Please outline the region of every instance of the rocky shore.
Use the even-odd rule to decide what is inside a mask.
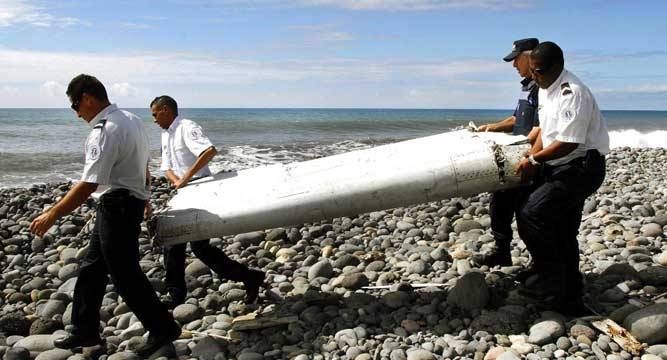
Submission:
[[[174,317],[189,333],[175,344],[180,359],[355,359],[425,360],[455,358],[481,360],[543,359],[548,358],[616,360],[667,360],[667,149],[616,149],[607,157],[608,175],[600,190],[587,201],[580,230],[581,268],[586,280],[586,302],[599,316],[574,319],[543,309],[540,302],[520,296],[514,276],[530,262],[523,242],[514,238],[513,267],[475,268],[471,256],[488,251],[493,244],[488,213],[489,194],[430,203],[211,240],[216,246],[222,246],[231,257],[267,272],[270,285],[258,305],[245,305],[243,285],[220,279],[198,260],[190,255],[186,271],[189,291],[186,303],[174,309]],[[131,351],[143,341],[144,329],[110,284],[102,305],[100,330],[108,346],[87,348],[78,353],[53,348],[53,342],[71,323],[71,295],[81,259],[86,251],[89,224],[96,204],[91,200],[61,221],[42,238],[36,238],[27,231],[31,220],[65,194],[71,184],[49,184],[20,189],[0,189],[0,267],[0,355],[5,359],[71,360],[90,359],[138,359]],[[152,245],[145,228],[139,243],[144,256],[140,264],[157,291],[164,295],[162,256]],[[624,327],[647,346],[633,355],[592,325],[592,321],[608,317]],[[256,310],[271,319],[290,319],[286,325],[249,330],[233,328],[232,319]],[[155,179],[152,202],[158,209],[170,195],[164,179]],[[416,289],[410,284],[428,284]]]

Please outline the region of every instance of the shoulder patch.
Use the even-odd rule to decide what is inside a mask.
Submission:
[[[92,161],[96,161],[99,157],[100,153],[100,149],[98,145],[96,144],[91,144],[88,149],[87,156],[88,159]]]
[[[564,111],[563,115],[567,121],[571,121],[573,119],[574,115],[573,111],[572,111],[568,109]]]
[[[202,137],[202,132],[200,128],[196,127],[197,128],[193,128],[190,132],[190,136],[192,140],[197,140]]]

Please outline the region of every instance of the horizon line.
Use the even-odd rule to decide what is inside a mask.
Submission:
[[[490,108],[437,108],[433,107],[417,108],[393,108],[389,107],[385,108],[379,107],[179,107],[179,109],[200,109],[223,110],[473,110],[496,111],[512,111],[512,109]],[[0,107],[0,110],[70,110],[70,107]],[[634,111],[657,112],[667,112],[667,108],[665,109],[601,109],[601,111]],[[118,106],[123,109],[144,109],[148,110],[150,108],[144,107],[128,107]]]

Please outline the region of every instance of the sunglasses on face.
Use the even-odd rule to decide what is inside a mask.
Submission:
[[[79,97],[78,99],[72,102],[71,107],[75,112],[78,112],[80,107],[82,97]]]
[[[540,67],[532,68],[531,66],[530,71],[532,73],[536,73],[542,75],[548,71],[550,67]]]

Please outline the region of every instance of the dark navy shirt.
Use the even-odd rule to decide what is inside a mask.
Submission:
[[[525,78],[521,81],[522,87],[522,91],[526,93],[526,98],[519,99],[517,106],[514,113],[514,116],[516,120],[513,129],[513,135],[528,135],[533,127],[539,126],[538,107],[538,92],[539,88],[532,78]]]

